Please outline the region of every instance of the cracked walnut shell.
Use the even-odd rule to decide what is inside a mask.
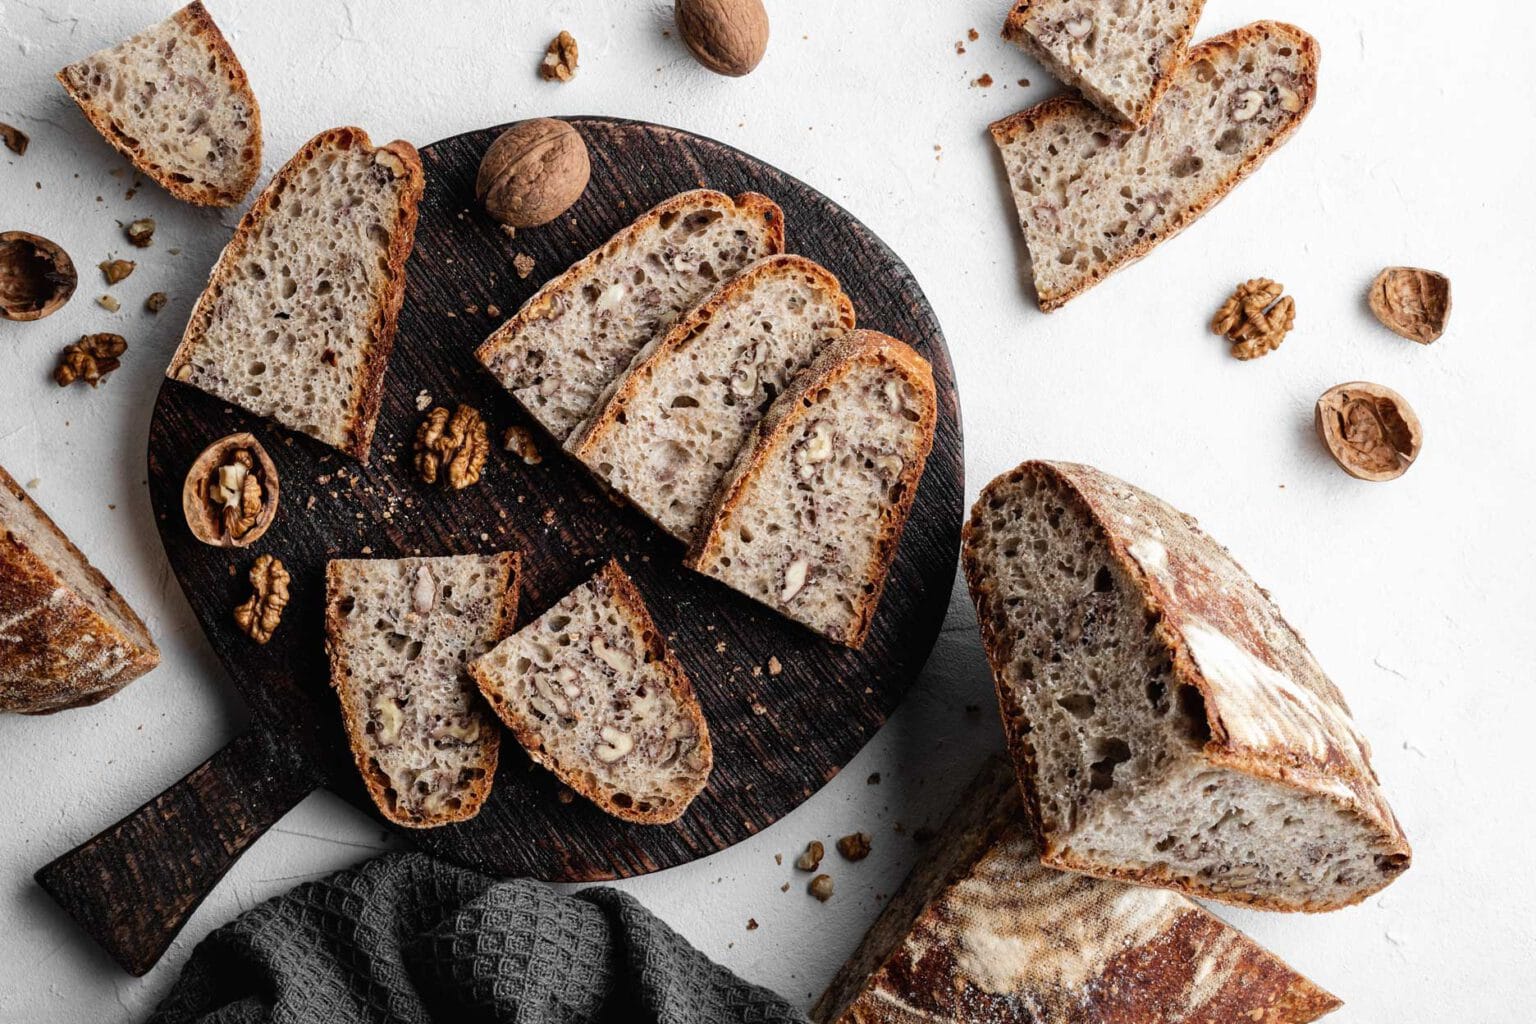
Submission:
[[[128,346],[123,336],[110,333],[100,333],[82,337],[78,342],[68,345],[61,353],[58,365],[53,374],[55,380],[60,387],[65,387],[79,380],[84,380],[94,389],[103,378],[121,365],[119,357],[124,354]]]
[[[1232,344],[1231,354],[1238,359],[1247,360],[1263,356],[1279,347],[1294,324],[1294,300],[1288,296],[1282,296],[1283,286],[1269,279],[1250,279],[1239,286],[1213,317],[1211,324],[1212,331],[1227,338]]]
[[[275,464],[255,437],[248,433],[237,433],[222,438],[207,447],[194,462],[186,477],[182,497],[184,515],[190,530],[198,541],[213,546],[240,548],[248,546],[263,536],[275,519],[279,506],[279,480]]]
[[[1421,344],[1431,344],[1442,335],[1448,322],[1451,306],[1450,281],[1445,275],[1429,270],[1410,267],[1390,267],[1382,270],[1372,283],[1368,298],[1370,307],[1379,322],[1398,335]]]
[[[282,562],[273,556],[264,554],[258,557],[249,574],[253,595],[234,610],[234,618],[239,628],[258,644],[267,643],[280,623],[283,612],[289,600],[290,576]]]
[[[438,407],[431,410],[418,429],[415,445],[415,466],[422,480],[429,485],[440,482],[449,489],[458,491],[479,481],[489,450],[485,424],[477,410],[462,403],[450,414],[446,407]]]
[[[24,322],[42,319],[61,309],[73,294],[78,282],[78,275],[68,254],[57,244],[43,237],[22,231],[0,232],[0,319]]]
[[[1398,478],[1413,464],[1422,447],[1422,429],[1418,418],[1403,396],[1384,386],[1366,382],[1351,382],[1331,388],[1318,399],[1315,412],[1315,426],[1319,436],[1338,465],[1353,477],[1369,481],[1384,481]]]

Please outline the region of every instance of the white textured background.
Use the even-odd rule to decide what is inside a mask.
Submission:
[[[1048,318],[1037,313],[1022,282],[1023,253],[985,124],[1057,89],[1040,69],[997,39],[1006,0],[769,0],[775,35],[760,70],[739,82],[706,74],[671,37],[664,3],[207,1],[247,68],[264,114],[268,174],[314,132],[345,122],[418,143],[530,115],[607,113],[680,125],[746,149],[826,191],[883,236],[917,273],[946,330],[962,388],[970,494],[1026,456],[1064,457],[1099,464],[1196,514],[1273,593],[1348,695],[1417,853],[1413,870],[1386,892],[1353,909],[1315,918],[1220,911],[1347,1001],[1343,1022],[1515,1021],[1536,1001],[1536,900],[1529,878],[1536,819],[1530,736],[1536,709],[1531,521],[1536,472],[1529,422],[1536,339],[1529,310],[1536,256],[1531,123],[1536,67],[1519,49],[1536,33],[1536,11],[1526,4],[1209,0],[1199,36],[1268,16],[1297,21],[1322,41],[1321,99],[1298,135],[1252,180],[1181,238]],[[0,0],[0,116],[34,137],[24,159],[0,150],[0,229],[31,229],[63,243],[83,273],[75,300],[39,324],[0,323],[0,458],[144,614],[165,652],[162,667],[104,705],[41,719],[0,718],[0,1022],[91,1022],[142,1019],[202,935],[265,897],[386,848],[380,825],[325,793],[305,801],[241,860],[152,974],[132,980],[90,946],[30,879],[34,869],[159,792],[238,731],[244,713],[168,574],[146,503],[143,446],[153,397],[189,306],[235,218],[181,206],[150,185],[125,202],[130,176],[52,79],[56,68],[170,13],[170,3]],[[926,675],[891,724],[829,788],[754,840],[699,863],[624,885],[714,958],[808,1006],[913,862],[916,846],[893,828],[935,822],[974,764],[1002,742],[964,590]],[[1355,482],[1336,469],[1310,432],[1313,399],[1329,385],[1373,379],[1408,395],[1425,423],[1426,451],[1407,477],[1387,485]],[[1452,276],[1457,308],[1445,339],[1424,349],[1374,325],[1363,294],[1379,266],[1430,265]],[[1298,300],[1298,326],[1280,353],[1250,365],[1232,360],[1204,324],[1232,285],[1254,274],[1278,278]],[[111,329],[130,339],[125,365],[98,391],[56,388],[47,377],[60,346],[86,332]],[[856,866],[829,859],[838,894],[821,906],[786,864],[805,843],[861,829],[874,834],[874,855]],[[581,72],[571,84],[542,84],[533,73],[544,44],[562,27],[581,42]],[[108,253],[140,260],[115,316],[93,305]],[[161,225],[152,250],[129,250],[117,223],[149,214]],[[173,300],[157,320],[140,311],[142,297],[163,288]],[[958,56],[954,44],[974,25],[982,35]]]

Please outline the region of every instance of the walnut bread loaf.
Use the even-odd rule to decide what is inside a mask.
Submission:
[[[1204,0],[1171,0],[1155,3],[1101,3],[1090,0],[1017,0],[1006,20],[1003,35],[1045,66],[1058,79],[1077,90],[1104,115],[1131,129],[1148,121],[1172,75],[1185,56],[1186,47],[1202,11]]]
[[[98,131],[137,168],[182,201],[228,208],[241,202],[260,174],[262,145],[260,111],[242,66],[202,3],[194,2],[135,36],[62,69],[56,77]]]
[[[159,651],[140,618],[98,570],[94,568],[17,481],[0,466],[0,712],[37,714],[90,705],[105,699],[159,664]]]
[[[685,563],[839,643],[858,649],[865,642],[932,444],[938,412],[930,364],[902,342],[874,331],[855,330],[829,345],[810,367],[800,373],[758,424],[717,492]]]
[[[407,828],[426,828],[474,818],[490,791],[498,759],[501,731],[466,670],[466,664],[512,633],[518,600],[519,554],[507,553],[426,558],[334,560],[326,565],[326,647],[348,737],[361,776],[378,809],[388,819]]]
[[[716,191],[697,190],[679,194],[651,209],[601,247],[543,286],[526,304],[481,345],[476,356],[557,441],[564,442],[579,423],[591,415],[601,393],[622,373],[640,349],[718,287],[757,259],[783,251],[783,216],[778,206],[764,196],[749,192],[734,199]]]
[[[1006,734],[1048,865],[1272,910],[1325,911],[1353,904],[1387,885],[1409,866],[1411,851],[1371,768],[1370,752],[1338,690],[1264,592],[1194,521],[1156,498],[1092,468],[1068,463],[1028,462],[987,485],[964,530],[962,559],[990,662]]]
[[[644,348],[626,372],[610,386],[591,417],[572,434],[566,445],[597,477],[621,493],[667,531],[685,542],[691,541],[710,500],[755,425],[793,377],[829,343],[855,326],[854,307],[831,272],[804,257],[777,254],[752,264]]]
[[[639,590],[612,560],[593,578],[574,590],[539,618],[470,665],[470,672],[495,711],[534,760],[611,816],[639,824],[664,824],[677,820],[706,785],[713,763],[708,727],[690,682],[649,615]]]
[[[1041,310],[1051,311],[1182,230],[1212,207],[1290,137],[1312,107],[1315,98],[1319,53],[1315,39],[1293,26],[1277,22],[1259,22],[1208,40],[1192,49],[1172,75],[1164,96],[1143,128],[1126,130],[1077,97],[1057,97],[992,124],[990,131],[1003,159],[1027,247]]]
[[[366,463],[405,284],[405,264],[412,247],[425,176],[415,148],[401,140],[376,148],[363,130],[344,126],[316,135],[283,167],[257,199],[221,255],[192,313],[167,375],[335,447]]]
[[[811,1013],[818,1024],[1109,1024],[1236,1024],[1306,1024],[1341,1006],[1337,1000],[1251,940],[1181,895],[1054,870],[1041,864],[1007,763],[993,758],[967,789],[922,862],[913,870]]]

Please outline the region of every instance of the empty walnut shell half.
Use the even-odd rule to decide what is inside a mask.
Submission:
[[[1333,387],[1321,396],[1316,404],[1315,425],[1319,436],[1338,465],[1353,477],[1369,481],[1391,480],[1403,475],[1419,455],[1422,444],[1422,429],[1418,418],[1403,396],[1384,386],[1366,382],[1352,382]]]
[[[1371,310],[1381,323],[1398,335],[1421,344],[1428,344],[1437,340],[1444,332],[1451,310],[1451,295],[1449,278],[1437,272],[1414,267],[1390,267],[1381,271],[1372,283],[1368,299]]]
[[[183,509],[188,526],[196,539],[212,546],[243,548],[257,541],[275,520],[279,505],[279,480],[276,466],[256,438],[247,432],[224,437],[210,445],[198,456],[188,473],[183,487]]]
[[[32,321],[44,318],[62,308],[75,291],[79,279],[71,259],[63,249],[48,239],[23,231],[0,232],[0,318],[16,321]]]

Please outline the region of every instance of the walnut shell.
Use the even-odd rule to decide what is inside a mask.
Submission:
[[[76,270],[68,254],[55,243],[39,236],[21,231],[0,232],[0,318],[16,321],[34,321],[48,316],[60,309],[71,298],[78,282]]]
[[[279,506],[279,476],[275,465],[258,440],[252,434],[241,432],[223,437],[205,448],[189,470],[183,487],[183,510],[189,528],[196,539],[211,546],[243,548],[261,538],[275,519]],[[261,490],[260,508],[253,523],[236,536],[226,529],[223,517],[224,507],[209,489],[221,467],[231,465],[240,451],[249,453],[253,465],[248,472],[258,480]]]
[[[679,33],[694,56],[707,68],[721,75],[739,77],[749,74],[758,65],[765,53],[770,33],[767,13],[761,0],[675,0],[674,14]]]
[[[1368,297],[1371,310],[1381,323],[1398,335],[1421,344],[1433,343],[1443,334],[1451,309],[1450,279],[1438,272],[1412,267],[1388,267],[1381,271],[1372,283]]]
[[[556,119],[536,118],[513,124],[492,143],[481,161],[475,185],[476,197],[495,220],[515,228],[530,228],[549,223],[572,206],[583,193],[590,178],[589,154],[584,140],[572,125]]]
[[[1403,475],[1416,459],[1422,447],[1422,428],[1416,415],[1403,396],[1384,386],[1366,382],[1352,382],[1332,387],[1318,399],[1315,412],[1315,426],[1319,436],[1338,465],[1353,477],[1369,481],[1391,480]]]

